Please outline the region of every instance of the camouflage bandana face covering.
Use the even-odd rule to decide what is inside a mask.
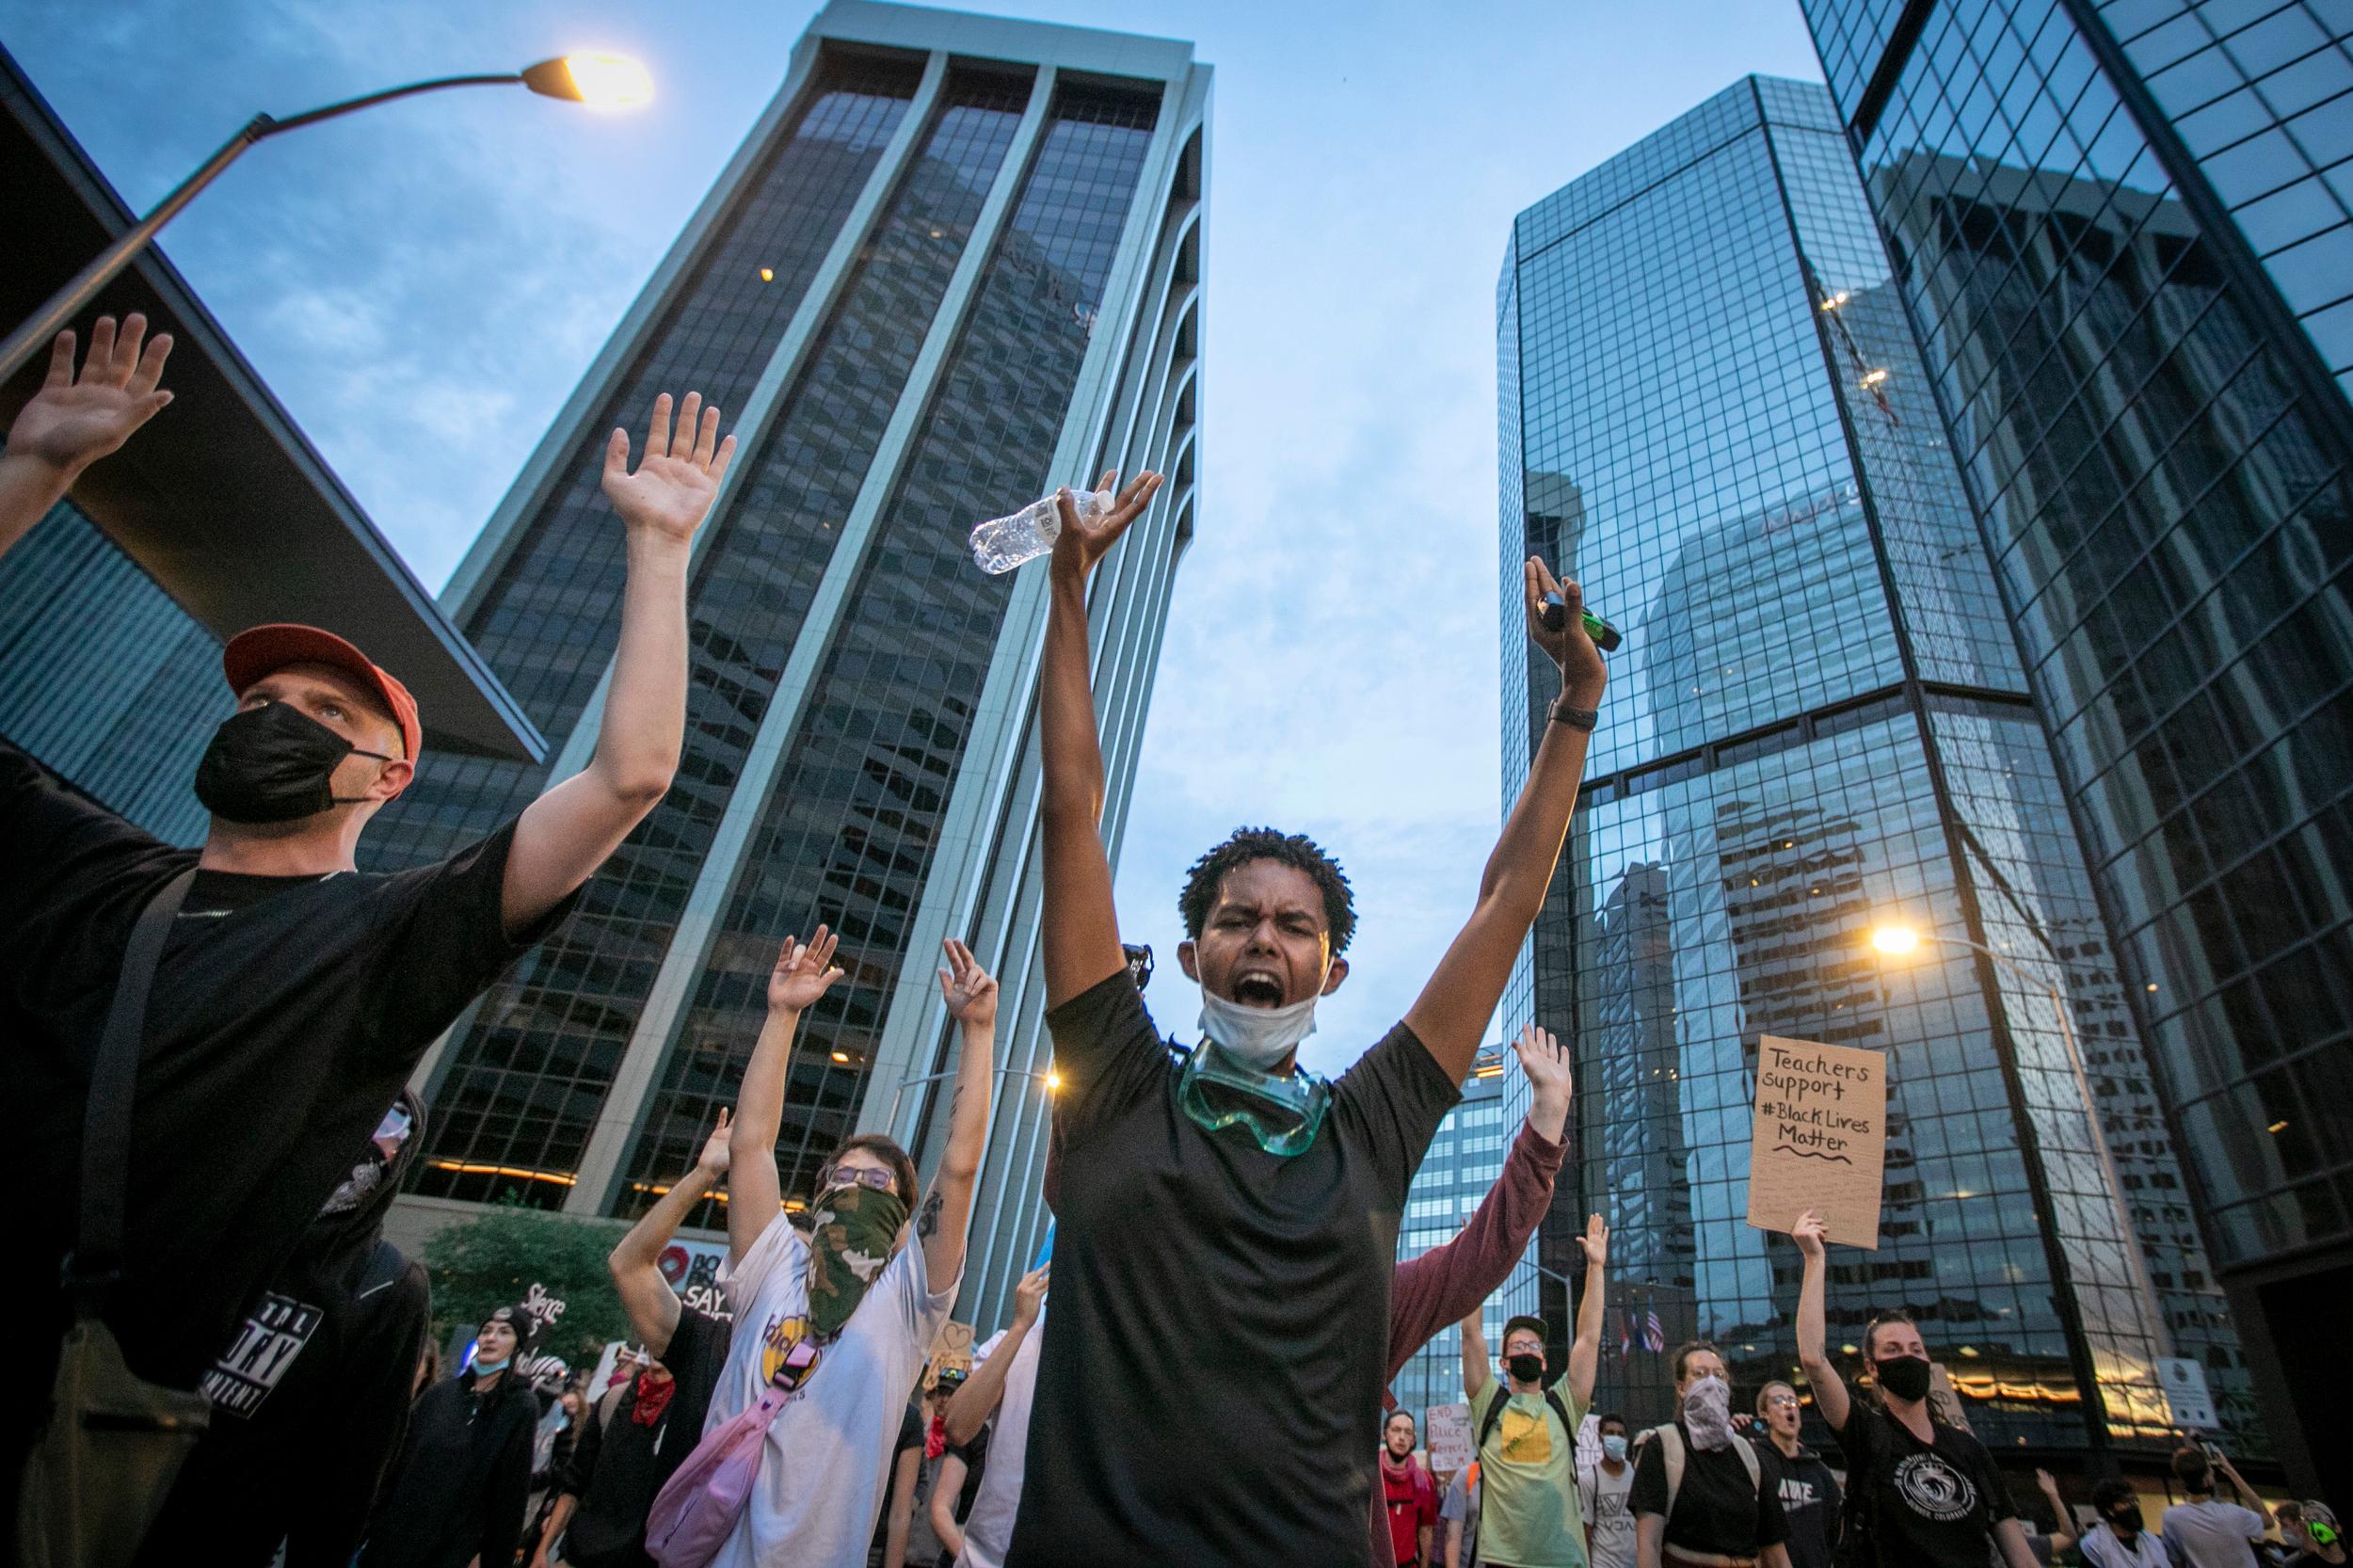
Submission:
[[[808,1288],[811,1326],[819,1338],[829,1338],[840,1331],[889,1258],[893,1241],[908,1215],[907,1205],[894,1194],[854,1184],[842,1184],[824,1191],[814,1204]]]

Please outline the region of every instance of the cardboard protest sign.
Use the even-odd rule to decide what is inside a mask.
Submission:
[[[925,1370],[920,1379],[920,1386],[927,1391],[935,1385],[941,1375],[952,1371],[960,1376],[969,1375],[973,1363],[974,1330],[970,1324],[951,1320],[943,1323],[932,1345]]]
[[[1809,1208],[1821,1216],[1831,1241],[1877,1250],[1885,1142],[1885,1053],[1767,1035],[1760,1037],[1749,1188],[1748,1224],[1756,1228],[1786,1232]]]
[[[1467,1466],[1473,1458],[1470,1406],[1465,1403],[1429,1406],[1424,1413],[1424,1433],[1428,1467],[1435,1474],[1450,1474]]]

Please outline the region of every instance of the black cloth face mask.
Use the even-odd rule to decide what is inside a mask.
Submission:
[[[200,762],[193,788],[199,800],[212,814],[235,824],[259,824],[298,820],[364,797],[338,798],[331,793],[331,774],[346,756],[357,755],[389,762],[392,757],[359,749],[349,741],[286,702],[272,702],[233,714],[220,725]]]
[[[1931,1381],[1930,1362],[1915,1356],[1897,1356],[1877,1361],[1875,1370],[1880,1385],[1894,1396],[1913,1401],[1924,1399],[1929,1391]]]
[[[1540,1381],[1545,1369],[1545,1364],[1540,1356],[1523,1353],[1508,1357],[1506,1363],[1507,1369],[1516,1381],[1524,1383],[1535,1383]]]

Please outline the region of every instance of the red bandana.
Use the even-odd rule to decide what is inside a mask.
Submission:
[[[659,1374],[650,1369],[640,1374],[632,1413],[632,1420],[640,1426],[652,1427],[660,1421],[676,1390],[676,1379],[665,1371]]]

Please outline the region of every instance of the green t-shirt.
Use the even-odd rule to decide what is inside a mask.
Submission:
[[[1481,1560],[1523,1568],[1587,1568],[1581,1505],[1576,1475],[1575,1431],[1587,1413],[1563,1374],[1552,1388],[1568,1413],[1569,1428],[1565,1432],[1542,1393],[1513,1393],[1479,1455],[1483,1498],[1480,1539]],[[1473,1435],[1482,1430],[1490,1406],[1507,1391],[1500,1375],[1491,1376],[1469,1405]]]

